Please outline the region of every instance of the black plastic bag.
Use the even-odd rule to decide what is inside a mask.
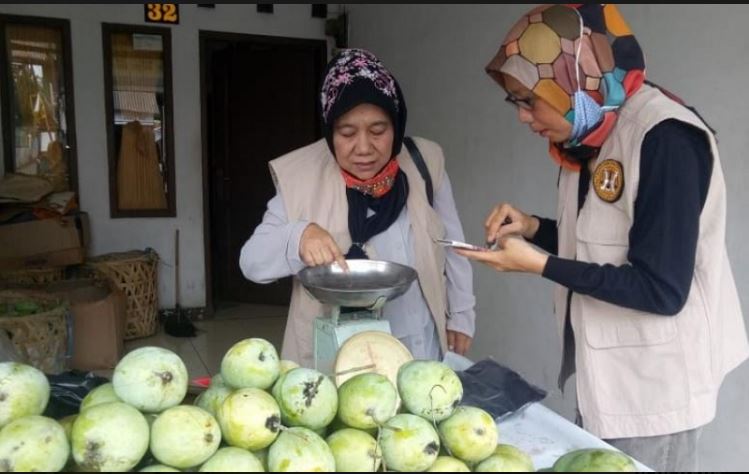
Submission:
[[[530,384],[514,371],[501,365],[490,359],[485,359],[464,370],[457,373],[463,385],[464,394],[461,404],[480,408],[488,412],[496,419],[510,414],[519,411],[529,404],[543,400],[546,396],[547,392]]]
[[[59,419],[76,414],[79,412],[81,402],[90,391],[99,386],[109,382],[106,378],[97,376],[92,373],[86,373],[78,371],[71,371],[56,375],[47,375],[51,389],[50,400],[43,415],[55,419]]]

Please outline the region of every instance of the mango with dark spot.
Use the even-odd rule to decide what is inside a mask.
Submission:
[[[440,448],[440,440],[438,434],[430,423],[421,417],[409,414],[401,414],[393,417],[385,423],[381,431],[380,444],[385,465],[390,469],[406,472],[426,471],[437,459]]]
[[[468,464],[476,464],[491,456],[497,446],[498,438],[498,431],[495,420],[489,413],[477,407],[459,406],[451,416],[439,424],[439,433],[449,453],[453,456]]]
[[[185,405],[172,408],[161,414],[152,425],[151,432],[151,452],[160,463],[179,469],[185,469],[203,464],[218,451],[221,440],[221,430],[218,423],[210,413],[198,407]]]

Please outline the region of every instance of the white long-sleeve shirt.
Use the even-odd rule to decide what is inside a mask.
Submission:
[[[299,246],[302,233],[310,222],[304,220],[289,222],[282,197],[280,193],[270,200],[262,221],[242,249],[240,257],[240,267],[246,278],[258,283],[269,283],[281,278],[296,274],[306,267],[299,255]],[[390,322],[392,334],[403,342],[416,358],[439,359],[441,352],[435,326],[425,299],[416,281],[407,292],[400,297],[388,302],[383,309],[383,316]],[[446,261],[448,312],[447,329],[473,337],[475,329],[475,297],[473,291],[472,269],[468,260],[447,249]],[[414,266],[414,240],[405,206],[398,218],[388,229],[372,238],[369,243],[374,247],[378,259]],[[441,185],[434,193],[434,209],[445,225],[447,239],[464,241],[464,235],[455,204],[449,179],[446,174]],[[341,249],[344,254],[349,249]]]

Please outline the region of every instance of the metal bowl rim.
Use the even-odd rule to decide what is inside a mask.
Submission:
[[[315,285],[306,285],[301,274],[304,272],[310,272],[314,270],[318,270],[322,267],[308,267],[300,271],[298,276],[303,286],[309,290],[320,290],[341,293],[355,293],[391,291],[397,291],[401,289],[405,286],[410,285],[417,279],[418,275],[415,269],[409,266],[394,262],[375,260],[366,260],[369,262],[377,263],[403,269],[407,275],[407,281],[402,283],[400,282],[396,285],[385,287],[374,287],[363,289],[352,289]],[[329,264],[327,267],[333,266]]]

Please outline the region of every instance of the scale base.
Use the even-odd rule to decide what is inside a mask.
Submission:
[[[314,347],[315,369],[324,374],[334,377],[334,369],[337,353],[341,346],[350,338],[359,333],[367,331],[377,331],[391,334],[390,324],[387,320],[373,319],[371,313],[357,317],[359,313],[343,314],[336,324],[331,318],[321,317],[316,319],[314,325]]]

